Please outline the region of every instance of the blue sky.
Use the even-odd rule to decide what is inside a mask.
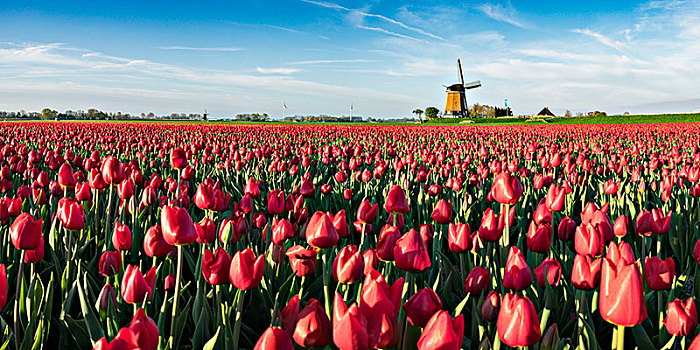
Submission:
[[[216,117],[248,112],[265,112],[279,118],[283,100],[288,105],[287,114],[347,114],[354,103],[354,114],[384,118],[410,115],[412,109],[432,106],[444,109],[445,95],[442,85],[457,82],[456,59],[461,57],[467,80],[480,79],[484,87],[469,91],[468,101],[501,106],[507,97],[516,114],[535,113],[545,105],[556,113],[601,110],[616,113],[692,112],[700,107],[700,0],[614,1],[363,1],[271,0],[187,2],[179,1],[33,1],[3,0],[0,7],[0,110],[85,109],[93,107],[108,111],[169,113],[173,112],[196,113],[206,109]]]

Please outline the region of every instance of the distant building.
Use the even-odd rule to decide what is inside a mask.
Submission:
[[[547,108],[549,107],[544,107],[537,115],[537,116],[544,117],[550,116],[552,117],[556,116]]]

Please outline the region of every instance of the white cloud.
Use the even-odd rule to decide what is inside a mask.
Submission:
[[[518,17],[517,11],[509,4],[505,6],[499,4],[493,5],[495,4],[486,3],[475,7],[487,16],[494,20],[504,22],[520,28],[527,28],[528,26],[521,20]]]
[[[357,28],[371,30],[376,30],[381,28],[371,27],[367,27],[363,25],[363,18],[375,18],[410,31],[441,41],[446,41],[443,37],[437,35],[416,27],[408,25],[406,23],[381,15],[375,14],[361,10],[348,8],[334,3],[310,0],[300,0],[303,2],[333,9],[349,12],[349,15],[353,18],[352,21]],[[385,29],[383,30],[387,34],[396,36],[397,34]]]
[[[292,62],[289,64],[296,65],[307,65],[322,64],[345,63],[365,63],[376,62],[375,60],[363,59],[330,59],[326,60],[312,60]]]
[[[230,52],[241,51],[245,48],[233,47],[200,47],[178,46],[159,46],[156,48],[163,50],[170,50],[193,51],[201,51],[224,52]]]
[[[604,45],[613,48],[617,50],[621,50],[625,46],[624,43],[615,40],[609,37],[597,32],[595,32],[587,28],[583,29],[577,29],[572,29],[572,32],[589,36],[595,39]]]
[[[300,70],[301,69],[291,68],[265,68],[259,67],[255,69],[260,73],[263,74],[278,74],[287,75],[299,72]]]

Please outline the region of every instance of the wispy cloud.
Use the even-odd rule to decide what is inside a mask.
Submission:
[[[506,6],[499,4],[494,4],[486,3],[476,7],[476,9],[480,11],[490,18],[494,20],[507,23],[517,27],[524,28],[528,28],[529,26],[519,18],[517,11],[509,4]]]
[[[326,60],[312,60],[292,62],[288,64],[297,65],[305,65],[322,64],[345,63],[366,63],[375,62],[375,60],[361,59],[330,59]]]
[[[224,52],[230,52],[241,51],[245,48],[235,47],[201,47],[179,46],[158,46],[157,49],[164,50],[171,50],[194,51],[201,51]]]
[[[588,36],[594,38],[602,44],[620,51],[624,47],[624,43],[615,40],[607,36],[597,32],[595,32],[587,28],[583,29],[573,29],[572,32]]]
[[[424,42],[427,42],[424,40],[420,39],[410,36],[390,31],[382,28],[376,27],[371,27],[362,25],[358,25],[355,27],[362,29],[379,32],[382,33],[390,35],[395,37],[412,40]]]
[[[299,72],[300,70],[301,69],[291,68],[267,68],[257,67],[256,69],[258,73],[265,74],[276,74],[287,75]]]
[[[351,12],[352,15],[367,18],[375,18],[397,26],[409,31],[419,34],[441,41],[446,41],[444,38],[438,35],[431,33],[419,28],[405,24],[405,23],[389,17],[360,10],[348,8],[337,4],[328,2],[311,0],[300,0],[303,2],[315,5],[347,12]],[[376,31],[377,27],[367,27],[358,24],[356,27],[363,29]],[[390,35],[397,36],[396,34],[388,30],[384,30],[385,33]],[[404,37],[413,39],[409,35]]]

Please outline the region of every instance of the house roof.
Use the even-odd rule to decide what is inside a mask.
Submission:
[[[556,116],[547,108],[549,107],[545,107],[536,115],[541,116]]]

